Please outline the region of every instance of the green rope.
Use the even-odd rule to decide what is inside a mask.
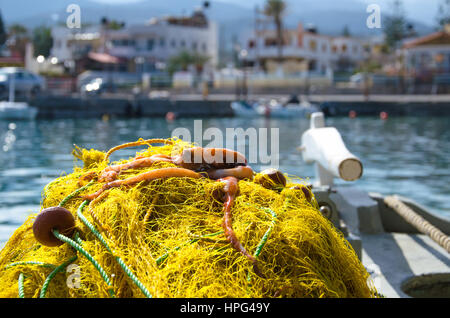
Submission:
[[[177,251],[181,249],[183,247],[194,243],[204,238],[216,236],[224,233],[224,231],[223,230],[218,232],[204,235],[200,237],[193,239],[187,242],[168,251],[158,258],[156,259],[156,263],[158,266],[165,261],[171,252]]]
[[[61,201],[58,206],[61,207],[62,207],[71,199],[76,196],[81,192],[93,184],[94,182],[92,179],[89,183],[82,187],[81,187],[70,194]]]
[[[50,282],[56,274],[66,268],[66,267],[77,259],[77,256],[73,256],[73,257],[69,259],[69,260],[58,266],[50,273],[44,282],[40,293],[40,298],[45,298],[46,293]]]
[[[22,262],[17,262],[9,264],[4,267],[4,269],[7,269],[14,266],[27,265],[37,265],[43,267],[54,268],[57,266],[55,265],[46,263],[35,261],[20,261]]]
[[[77,214],[80,219],[88,228],[100,241],[105,247],[115,258],[117,262],[128,276],[143,293],[147,298],[152,298],[152,296],[145,286],[139,280],[134,274],[120,257],[114,255],[114,254],[109,246],[106,241],[101,234],[86,218],[82,213],[85,207],[90,201],[86,200],[78,207]]]
[[[24,274],[22,273],[19,274],[18,283],[18,292],[19,298],[25,298],[24,289],[24,285],[23,287],[24,281]]]
[[[259,256],[269,237],[276,223],[277,216],[275,212],[271,209],[262,207],[260,207],[260,209],[271,214],[272,217],[271,224],[261,239],[256,248],[255,251],[254,256],[256,260]],[[248,272],[247,279],[248,282],[252,281],[251,280],[251,274],[252,273]]]
[[[115,297],[114,292],[112,289],[112,285],[109,277],[105,271],[97,261],[79,244],[71,239],[61,234],[55,229],[51,230],[55,236],[60,240],[70,245],[88,259],[94,266],[98,271],[103,279],[107,284],[110,288],[109,287],[108,291],[111,297]]]
[[[277,216],[275,212],[272,210],[268,208],[260,208],[263,209],[265,211],[270,213],[272,217],[272,222],[271,224],[263,236],[261,240],[257,246],[255,251],[254,256],[256,258],[259,256],[271,233],[275,225]]]
[[[96,226],[92,225],[82,213],[86,205],[90,202],[89,200],[85,200],[79,207],[77,210],[77,214],[80,219],[88,228],[100,241],[111,254],[113,252],[112,251],[107,243],[103,237],[100,233],[95,227]]]

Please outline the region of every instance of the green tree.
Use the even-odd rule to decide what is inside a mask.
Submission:
[[[42,55],[46,57],[50,56],[50,51],[53,45],[53,39],[51,35],[51,29],[45,26],[41,26],[34,29],[33,34],[34,55],[37,56]]]
[[[443,29],[446,24],[450,24],[450,0],[442,0],[442,1],[439,6],[438,11],[437,18],[437,29]]]
[[[283,40],[283,16],[285,12],[286,8],[286,3],[282,0],[266,0],[264,8],[264,14],[272,18],[276,29],[277,45],[278,55],[278,59],[281,63],[282,58]]]
[[[384,26],[385,42],[390,50],[397,48],[401,40],[405,38],[406,34],[406,27],[407,25],[402,2],[399,0],[395,0],[393,4],[393,11],[391,15],[386,17],[384,22]]]
[[[29,38],[28,31],[26,27],[20,24],[14,24],[9,26],[8,31],[8,37],[11,41],[11,45],[13,49],[17,51],[23,56],[25,55],[26,47],[27,42],[28,44]]]
[[[350,29],[349,31],[348,25],[345,25],[342,31],[342,36],[347,37],[351,36]]]
[[[120,22],[116,20],[110,20],[105,16],[101,18],[100,22],[103,27],[108,30],[119,30],[124,28],[126,24],[124,23],[126,22]]]
[[[4,25],[2,15],[0,11],[0,46],[2,46],[6,43],[7,37],[7,35],[6,30]]]
[[[196,53],[192,53],[185,50],[171,57],[168,61],[167,69],[170,74],[172,74],[177,71],[187,71],[188,67],[192,65],[196,67],[197,71],[200,71],[203,67],[205,63],[209,60],[209,57]]]

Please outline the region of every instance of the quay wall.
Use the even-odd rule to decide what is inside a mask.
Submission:
[[[175,101],[166,99],[121,98],[112,98],[110,97],[102,98],[55,97],[39,97],[29,103],[38,109],[38,118],[90,118],[101,117],[105,115],[116,117],[165,117],[168,112],[172,112],[178,117],[231,117],[233,114],[229,101],[187,100],[186,101],[180,100]]]
[[[229,104],[234,100],[234,95],[224,98],[210,98],[206,99],[193,97],[181,99],[154,99],[132,96],[81,97],[65,96],[40,96],[28,102],[38,109],[38,118],[52,119],[57,118],[100,118],[105,115],[116,117],[165,117],[168,112],[172,112],[178,117],[230,117],[234,114]],[[323,96],[311,96],[310,101],[318,105],[326,116],[348,116],[350,111],[355,111],[358,116],[378,116],[382,112],[386,112],[391,116],[450,116],[450,98],[437,100],[417,99],[413,97],[405,100],[404,96],[396,98],[386,98],[382,100],[364,100],[343,96],[331,97]]]

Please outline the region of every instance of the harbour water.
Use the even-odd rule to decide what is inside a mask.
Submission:
[[[84,148],[92,148],[104,150],[119,144],[143,138],[168,138],[176,128],[188,128],[194,135],[194,119],[180,119],[169,123],[163,119],[141,118],[143,119],[73,119],[22,121],[18,122],[0,121],[0,247],[4,244],[17,227],[21,225],[28,215],[39,211],[42,189],[46,184],[62,174],[71,172],[75,162],[71,153],[74,144]],[[450,219],[450,131],[448,127],[448,118],[420,117],[400,117],[383,120],[375,117],[353,118],[326,118],[326,126],[335,126],[340,132],[349,150],[362,160],[364,167],[364,174],[360,180],[350,183],[339,181],[335,183],[360,187],[363,190],[385,194],[398,194],[412,199],[436,213]],[[202,130],[214,127],[222,131],[225,139],[227,128],[255,129],[259,132],[262,128],[268,128],[270,141],[270,128],[277,129],[278,134],[277,143],[279,168],[286,173],[304,178],[314,178],[314,167],[303,162],[301,153],[298,148],[301,143],[301,135],[309,126],[309,120],[289,119],[278,120],[272,119],[210,118],[201,120]],[[117,156],[124,157],[131,156],[137,149],[124,149]],[[263,167],[259,162],[251,165],[257,171]],[[251,152],[248,141],[240,140],[246,144],[246,151]],[[269,141],[268,152],[273,148]],[[204,146],[211,141],[204,139]]]

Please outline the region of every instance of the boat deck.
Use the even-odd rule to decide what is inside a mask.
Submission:
[[[373,271],[372,278],[373,276],[375,286],[382,295],[389,298],[398,298],[411,297],[404,292],[401,287],[404,282],[410,277],[431,274],[445,274],[445,277],[450,277],[450,254],[426,235],[418,234],[392,233],[385,232],[380,234],[369,234],[361,233],[362,245],[362,262],[369,272]],[[448,280],[444,283],[448,284]]]

